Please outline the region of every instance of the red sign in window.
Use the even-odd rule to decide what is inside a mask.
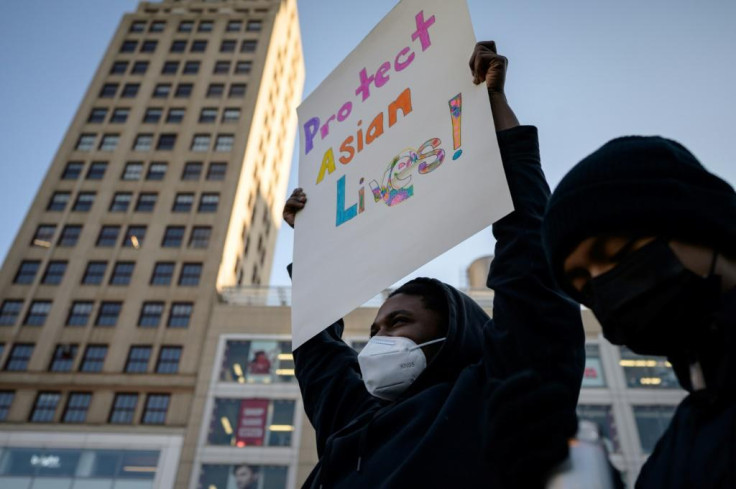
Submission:
[[[267,399],[246,399],[241,402],[240,412],[236,436],[236,445],[240,447],[247,446],[262,446],[264,441],[269,402]]]

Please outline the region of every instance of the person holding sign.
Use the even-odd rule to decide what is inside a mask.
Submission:
[[[579,307],[561,294],[548,270],[541,244],[541,218],[550,192],[540,166],[536,127],[520,125],[504,94],[507,59],[497,54],[494,42],[477,43],[469,64],[476,84],[486,82],[501,153],[516,210],[492,226],[498,244],[487,284],[495,291],[493,320],[467,295],[435,279],[419,278],[402,285],[383,303],[370,329],[371,340],[359,355],[341,340],[342,319],[294,350],[295,367],[307,414],[316,431],[319,462],[303,487],[312,488],[498,488],[542,487],[550,469],[567,457],[567,441],[576,431],[575,408],[584,366],[583,333]],[[284,220],[293,227],[295,215],[307,204],[307,196],[297,188],[284,206]],[[529,399],[544,415],[531,417],[535,411],[519,411],[506,400],[515,398],[519,392],[529,392]],[[510,425],[497,423],[511,409],[520,422]],[[520,446],[516,440],[535,439],[533,444]]]
[[[636,488],[736,488],[736,327],[736,194],[729,184],[706,170],[686,148],[674,141],[658,137],[631,136],[614,139],[580,162],[564,177],[550,199],[543,225],[544,246],[557,281],[573,298],[591,308],[601,324],[604,336],[613,344],[623,345],[640,354],[668,356],[682,387],[689,391],[638,477]]]

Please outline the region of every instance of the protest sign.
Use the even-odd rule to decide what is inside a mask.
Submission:
[[[298,108],[300,140],[299,183],[307,195],[308,204],[297,216],[295,228],[292,304],[293,348],[297,347],[317,333],[388,286],[511,211],[512,205],[498,150],[486,87],[473,85],[468,63],[475,41],[466,0],[402,0]]]

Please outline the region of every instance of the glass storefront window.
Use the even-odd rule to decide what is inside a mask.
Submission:
[[[593,405],[579,404],[576,409],[579,418],[594,422],[598,427],[604,442],[609,453],[620,453],[620,443],[618,434],[613,415],[612,408],[610,405]]]
[[[675,405],[651,405],[647,406],[634,406],[634,413],[640,440],[641,449],[645,453],[651,453],[657,442],[668,426],[673,415],[676,409]]]
[[[673,369],[670,363],[663,357],[653,356],[649,355],[643,356],[634,353],[626,347],[620,347],[621,359],[619,363],[623,369],[628,387],[633,388],[660,388],[675,389],[680,387]]]
[[[290,341],[262,340],[228,340],[226,346],[219,380],[230,382],[267,384],[274,383],[295,382],[294,365]]]
[[[208,436],[208,443],[212,445],[224,445],[240,447],[251,446],[290,446],[294,429],[294,416],[295,400],[246,399],[216,398]]]
[[[236,465],[203,465],[197,488],[202,489],[286,489],[288,471],[286,466],[264,465],[258,465],[245,463]]]
[[[596,344],[586,344],[585,347],[586,356],[584,374],[582,382],[582,387],[605,387],[606,383],[601,360],[599,346]]]

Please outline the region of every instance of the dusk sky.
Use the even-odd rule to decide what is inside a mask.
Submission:
[[[613,137],[630,134],[662,135],[681,141],[711,170],[732,184],[736,184],[736,66],[733,50],[736,46],[736,2],[729,0],[698,2],[690,0],[624,0],[597,2],[578,0],[468,0],[477,40],[496,39],[499,51],[510,59],[507,87],[508,99],[522,122],[539,127],[542,162],[552,187],[574,163]],[[6,254],[123,14],[136,10],[137,0],[25,0],[5,3],[0,22],[0,115],[0,218],[4,232],[0,236],[0,257]],[[393,0],[299,0],[299,10],[306,69],[305,97],[317,86],[397,2]],[[454,285],[465,286],[464,270],[473,259],[493,252],[490,231],[486,229],[411,275],[431,275]],[[291,260],[292,233],[281,227],[271,284],[284,285],[290,283],[283,267]],[[294,163],[288,193],[296,184],[296,167]],[[471,76],[466,72],[446,76]]]

